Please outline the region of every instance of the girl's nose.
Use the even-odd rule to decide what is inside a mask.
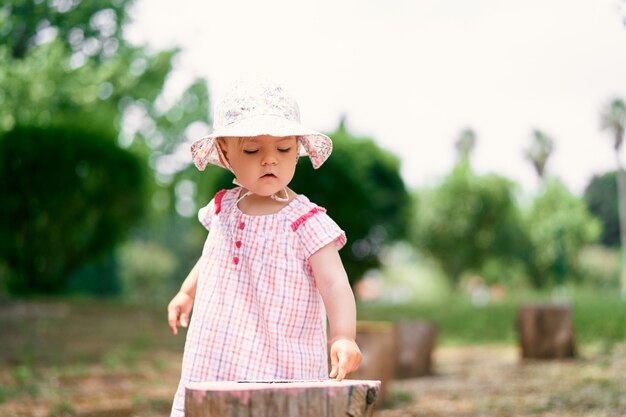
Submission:
[[[262,165],[264,166],[273,165],[277,165],[278,162],[276,156],[271,152],[267,152],[269,153],[265,153],[263,158],[262,161]]]

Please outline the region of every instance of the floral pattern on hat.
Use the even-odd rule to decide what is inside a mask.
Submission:
[[[332,141],[328,136],[303,126],[300,122],[300,112],[296,101],[280,86],[268,80],[239,81],[214,108],[214,120],[212,133],[195,141],[191,149],[193,160],[198,169],[204,170],[207,164],[211,164],[230,169],[217,144],[217,137],[249,137],[262,135],[283,136],[297,136],[299,141],[299,156],[309,156],[314,168],[318,168],[328,158],[332,151]]]

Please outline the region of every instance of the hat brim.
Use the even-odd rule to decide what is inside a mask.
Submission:
[[[224,162],[218,149],[217,138],[222,137],[252,137],[262,135],[267,135],[280,137],[291,136],[297,136],[299,143],[299,156],[309,156],[312,166],[316,169],[320,167],[332,152],[332,141],[328,136],[304,126],[297,122],[285,119],[281,117],[269,115],[260,115],[242,120],[214,131],[210,134],[193,142],[191,149],[193,162],[200,171],[204,170],[208,164],[216,165],[228,169]]]

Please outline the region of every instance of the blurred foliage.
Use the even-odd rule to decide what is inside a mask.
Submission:
[[[393,321],[410,320],[431,320],[439,330],[437,338],[438,346],[485,344],[500,344],[515,345],[518,341],[515,324],[520,305],[551,302],[552,296],[551,291],[524,291],[510,292],[500,301],[476,305],[464,294],[456,293],[439,300],[428,302],[362,302],[357,305],[359,320]],[[567,287],[565,293],[572,306],[576,343],[583,346],[592,343],[604,344],[609,348],[615,344],[623,344],[626,336],[626,305],[615,290],[602,291],[597,288],[578,285]]]
[[[132,233],[140,238],[149,235],[174,246],[168,231],[175,228],[180,220],[172,209],[177,200],[162,197],[177,187],[174,174],[189,165],[190,159],[187,139],[196,136],[195,131],[208,129],[208,90],[205,80],[196,79],[177,97],[165,96],[164,90],[178,50],[150,52],[146,46],[131,45],[121,36],[132,0],[74,1],[33,1],[11,0],[0,5],[0,133],[11,131],[16,126],[29,126],[54,129],[58,125],[70,125],[75,122],[92,126],[96,136],[106,137],[110,144],[126,148],[149,163],[151,172],[142,182],[150,197],[144,208],[145,219]],[[99,293],[115,292],[118,267],[115,253],[111,247],[107,254],[98,259],[82,259],[83,266],[69,278],[72,291],[82,288]],[[85,200],[85,211],[98,204],[97,198],[93,201]],[[52,197],[62,206],[63,194]],[[100,282],[107,275],[112,282]],[[111,165],[110,172],[118,169]]]
[[[590,182],[585,189],[584,194],[584,199],[590,212],[599,219],[602,224],[602,232],[600,237],[600,241],[603,245],[611,247],[620,247],[620,229],[618,212],[617,189],[616,172],[614,171],[599,175],[593,176]]]
[[[461,131],[459,136],[455,142],[455,148],[458,154],[459,160],[465,159],[469,160],[471,155],[474,150],[476,146],[476,134],[474,130],[470,128],[466,128]]]
[[[132,45],[121,36],[133,0],[73,1],[7,0],[0,7],[0,133],[12,137],[19,132],[42,132],[40,145],[49,160],[32,159],[40,168],[20,171],[20,179],[15,180],[3,171],[2,185],[8,188],[2,227],[18,226],[13,217],[44,209],[45,215],[28,223],[28,238],[13,239],[23,248],[19,260],[9,257],[4,245],[0,254],[0,286],[10,284],[13,291],[27,291],[5,276],[30,261],[28,276],[38,275],[35,291],[77,291],[81,288],[100,293],[136,292],[139,297],[158,296],[182,280],[196,260],[207,233],[194,217],[198,207],[206,204],[218,189],[232,187],[230,172],[213,166],[200,173],[190,162],[189,143],[209,130],[209,95],[205,80],[195,79],[177,98],[165,93],[177,50],[151,52],[144,46]],[[347,232],[349,244],[341,253],[353,285],[367,270],[379,267],[382,248],[398,240],[409,239],[436,259],[455,286],[464,274],[479,273],[488,283],[517,280],[525,272],[536,287],[561,283],[566,276],[591,277],[589,267],[600,255],[576,257],[597,235],[598,227],[580,201],[561,186],[547,185],[522,217],[513,197],[514,183],[496,175],[476,176],[468,164],[477,137],[471,129],[464,130],[456,143],[461,161],[439,186],[417,192],[417,201],[412,201],[399,174],[399,159],[377,147],[372,140],[351,136],[343,122],[332,135],[335,145],[333,156],[316,172],[306,160],[301,162],[291,186],[328,210],[330,215]],[[151,170],[136,185],[148,194],[143,207],[127,208],[127,213],[144,213],[140,223],[132,228],[132,240],[117,250],[112,246],[124,233],[117,229],[124,221],[128,229],[139,214],[121,220],[100,236],[95,233],[103,205],[115,202],[103,198],[120,175],[129,175],[125,190],[133,186],[133,171],[125,172],[118,165],[127,153],[114,147],[119,145],[147,162]],[[585,200],[591,212],[600,218],[604,227],[602,244],[618,244],[616,189],[609,190],[603,177],[586,189]],[[622,145],[626,112],[623,100],[615,99],[601,113],[602,127],[610,131],[616,151]],[[75,237],[50,220],[53,207],[64,219],[73,215],[77,229],[83,220],[81,252],[65,254],[72,262],[58,259],[61,246],[75,244]],[[540,176],[545,175],[545,163],[552,150],[551,139],[535,130],[535,144],[526,153]],[[35,156],[32,140],[20,145],[4,139],[2,146],[20,154],[15,160],[2,153],[3,168]],[[68,186],[44,199],[25,190],[56,191],[40,182],[69,176],[75,174]],[[65,145],[51,146],[53,136],[72,138],[78,144],[73,158]],[[97,161],[78,159],[79,149],[92,149],[84,155],[107,154]],[[83,192],[80,213],[72,189]],[[89,188],[98,181],[102,181],[102,196]],[[50,161],[68,165],[54,173]],[[93,171],[112,173],[106,182]],[[35,230],[48,238],[31,239]],[[8,249],[9,235],[3,234],[2,240]],[[93,138],[93,149],[84,144]],[[56,243],[44,256],[44,248]],[[64,267],[67,277],[59,277]]]
[[[623,141],[626,128],[626,103],[621,98],[615,98],[605,105],[605,106],[601,112],[600,119],[601,128],[608,131],[613,137],[613,147],[616,152],[619,152],[623,144]]]
[[[20,59],[26,56],[27,52],[50,37],[57,37],[72,49],[73,53],[87,56],[104,57],[111,57],[116,51],[126,17],[125,9],[134,1],[130,0],[120,0],[101,2],[74,0],[64,0],[52,1],[6,0],[0,10],[0,43],[9,47],[10,54],[13,58]]]
[[[195,79],[176,100],[162,97],[166,81],[172,70],[173,60],[178,51],[174,49],[152,53],[144,46],[132,46],[121,35],[131,0],[37,2],[13,0],[0,8],[0,128],[0,132],[10,130],[15,124],[24,125],[47,126],[60,119],[81,119],[111,125],[118,131],[116,138],[120,144],[149,159],[161,186],[170,186],[173,174],[186,167],[191,160],[187,148],[183,158],[180,154],[181,146],[186,148],[184,139],[195,135],[188,130],[206,129],[208,124],[208,89],[205,80]]]
[[[380,266],[382,249],[393,242],[407,238],[412,204],[410,196],[400,175],[400,162],[397,157],[379,147],[372,139],[353,136],[345,127],[343,120],[335,131],[329,134],[333,141],[333,154],[318,170],[314,170],[308,160],[300,161],[292,185],[294,190],[305,195],[317,204],[326,208],[328,213],[347,234],[348,244],[341,254],[343,262],[352,284],[360,280],[366,271]]]
[[[524,261],[522,253],[528,244],[525,237],[520,232],[520,239],[524,239],[513,248],[517,251],[508,256],[488,257],[477,271],[479,277],[481,277],[485,285],[490,286],[499,284],[503,284],[511,289],[528,287],[527,272],[527,266]]]
[[[143,302],[151,302],[155,303],[169,300],[172,294],[176,291],[170,278],[178,266],[178,260],[174,254],[167,249],[153,242],[129,241],[118,248],[119,254],[120,274],[122,278],[125,298]]]
[[[525,240],[520,227],[519,217],[513,196],[514,184],[507,179],[496,175],[478,176],[472,172],[468,159],[461,159],[450,174],[439,185],[429,189],[420,190],[416,196],[417,204],[416,218],[413,239],[418,248],[435,258],[455,288],[458,284],[462,273],[469,271],[478,272],[489,258],[515,258],[520,251]]]
[[[340,253],[351,283],[357,282],[365,272],[380,265],[380,254],[384,246],[398,240],[407,238],[406,232],[410,218],[410,197],[400,176],[400,164],[398,158],[380,148],[370,138],[358,138],[349,133],[342,122],[334,133],[329,134],[333,141],[333,154],[317,171],[313,169],[308,158],[301,158],[293,180],[289,186],[298,193],[304,194],[313,202],[328,209],[328,213],[347,234],[348,244]],[[208,166],[205,172],[198,172],[194,166],[179,174],[178,183],[186,179],[197,186],[196,196],[197,206],[204,206],[219,189],[232,188],[233,174],[223,168]],[[203,241],[197,241],[196,261]]]
[[[589,245],[581,250],[579,260],[582,279],[585,285],[594,288],[605,290],[613,290],[619,287],[619,279],[621,263],[620,260],[620,255],[617,249],[610,248],[600,245]]]
[[[527,160],[531,162],[537,174],[542,181],[544,181],[546,177],[546,165],[549,158],[552,154],[554,150],[554,143],[553,139],[543,132],[537,129],[534,129],[532,137],[532,143],[529,148],[525,150],[524,155]]]
[[[532,284],[537,287],[544,287],[554,285],[562,285],[567,277],[577,278],[581,276],[580,266],[578,261],[580,252],[585,246],[596,242],[600,234],[601,225],[599,221],[589,213],[584,201],[571,193],[558,179],[551,179],[545,185],[541,192],[534,200],[530,207],[524,214],[524,226],[531,245],[525,256]]]
[[[0,141],[0,193],[3,197],[3,203],[0,207],[0,255],[10,270],[8,286],[12,293],[56,293],[64,289],[70,272],[86,261],[104,253],[123,237],[142,214],[146,171],[139,159],[130,153],[115,146],[111,138],[114,132],[101,128],[87,128],[76,125],[58,125],[45,128],[29,127],[18,127],[3,135]]]

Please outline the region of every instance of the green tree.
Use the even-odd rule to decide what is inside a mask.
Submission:
[[[554,148],[553,140],[542,131],[535,129],[532,136],[533,140],[532,144],[525,152],[525,156],[532,164],[539,178],[543,182],[545,182],[546,174],[546,165],[549,158],[552,155]]]
[[[471,271],[477,272],[489,258],[514,258],[519,251],[519,246],[523,241],[513,195],[514,187],[513,183],[507,179],[493,174],[481,176],[474,175],[467,161],[461,160],[441,183],[433,188],[422,190],[417,195],[417,216],[414,240],[419,248],[434,258],[448,277],[453,288],[457,287],[463,273]]]
[[[379,267],[381,250],[390,243],[408,237],[407,231],[409,227],[411,206],[410,198],[400,174],[400,162],[397,157],[382,149],[370,138],[356,137],[346,129],[343,119],[337,129],[328,135],[333,139],[333,155],[316,171],[307,160],[300,161],[293,183],[293,189],[308,196],[311,200],[327,209],[330,215],[347,234],[348,244],[341,254],[352,285],[358,281],[366,271]]]
[[[579,276],[579,268],[578,261],[580,252],[585,246],[595,242],[599,236],[601,227],[599,221],[589,213],[583,200],[575,196],[557,179],[553,179],[547,182],[543,190],[535,199],[524,215],[524,228],[527,233],[531,246],[525,257],[528,267],[532,284],[538,288],[563,285],[566,279]]]
[[[469,159],[471,154],[475,148],[476,144],[476,135],[473,129],[467,128],[463,129],[455,143],[455,147],[458,153],[459,159]]]
[[[172,61],[178,51],[174,49],[150,53],[146,47],[130,45],[122,36],[122,29],[127,19],[126,9],[132,5],[132,0],[108,0],[92,2],[82,0],[50,2],[11,0],[0,9],[0,132],[10,130],[15,124],[24,125],[47,126],[59,119],[82,120],[96,120],[96,124],[113,125],[119,132],[118,142],[151,159],[151,164],[166,183],[174,173],[184,168],[189,162],[181,163],[176,156],[176,149],[187,136],[187,130],[199,124],[206,129],[208,122],[208,91],[205,80],[194,80],[175,103],[159,100],[166,80],[172,69]]]
[[[8,46],[12,59],[22,59],[27,55],[28,51],[52,37],[56,37],[72,49],[73,53],[99,57],[111,57],[116,52],[122,32],[123,26],[127,18],[126,9],[132,4],[134,0],[121,0],[101,2],[85,1],[62,1],[6,0],[0,10],[0,44]]]
[[[584,194],[584,199],[590,212],[599,219],[602,224],[602,233],[600,237],[600,241],[603,245],[616,248],[620,246],[620,230],[618,212],[617,189],[617,173],[614,171],[599,175],[594,175],[585,189]]]
[[[0,258],[9,269],[8,289],[13,293],[57,293],[64,290],[70,273],[83,263],[104,254],[125,236],[141,215],[144,205],[144,190],[146,169],[136,156],[115,146],[112,141],[113,130],[73,126],[51,126],[46,128],[18,127],[0,137],[0,193],[3,197],[3,203],[0,207]]]
[[[620,277],[622,298],[626,299],[626,174],[623,169],[623,165],[620,158],[620,150],[623,143],[626,124],[626,105],[622,99],[614,99],[602,110],[601,117],[601,125],[602,129],[607,130],[612,134],[613,140],[613,147],[615,152],[615,156],[617,172],[617,185],[618,207],[620,230],[620,237],[622,257],[622,268]]]
[[[165,82],[172,70],[172,62],[178,50],[150,52],[146,47],[129,44],[122,36],[123,27],[127,20],[127,9],[133,2],[129,0],[107,0],[91,2],[85,0],[44,2],[38,1],[8,0],[0,8],[0,133],[11,131],[16,126],[52,127],[59,124],[70,126],[77,122],[105,129],[113,129],[115,133],[105,135],[112,143],[128,149],[149,163],[153,180],[146,181],[151,203],[147,208],[147,219],[136,234],[143,238],[155,238],[176,248],[168,236],[174,233],[181,219],[172,208],[177,201],[166,197],[177,188],[177,173],[189,165],[188,139],[196,136],[194,131],[208,129],[208,89],[204,80],[196,79],[176,100],[165,99],[162,94]]]

